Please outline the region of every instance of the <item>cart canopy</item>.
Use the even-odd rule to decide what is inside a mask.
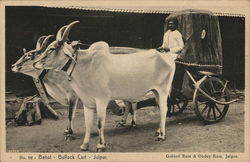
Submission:
[[[185,45],[181,53],[183,57],[182,61],[185,63],[189,63],[201,65],[213,65],[222,66],[222,47],[220,29],[219,24],[218,17],[213,14],[213,13],[209,11],[197,10],[182,10],[184,11],[179,11],[172,14],[167,17],[165,21],[165,25],[164,30],[167,31],[167,25],[169,20],[175,18],[178,20],[178,31],[182,34]]]

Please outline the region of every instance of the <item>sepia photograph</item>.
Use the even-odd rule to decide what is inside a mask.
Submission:
[[[102,1],[92,1],[1,1],[1,8],[1,109],[1,162],[24,161],[211,161],[234,161],[249,162],[249,11],[249,1],[201,1]]]

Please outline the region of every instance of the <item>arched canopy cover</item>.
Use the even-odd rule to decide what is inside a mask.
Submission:
[[[169,19],[176,18],[178,21],[178,25],[177,30],[182,34],[185,45],[181,53],[183,56],[183,62],[196,64],[203,65],[217,65],[222,66],[222,46],[220,30],[219,24],[218,17],[213,14],[212,12],[200,10],[182,10],[184,11],[179,11],[172,14],[168,16],[165,20],[165,25],[164,29],[166,32]]]

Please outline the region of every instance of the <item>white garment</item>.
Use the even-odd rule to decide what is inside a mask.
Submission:
[[[180,52],[183,49],[184,45],[184,44],[181,33],[177,30],[173,31],[169,30],[166,32],[165,33],[163,38],[163,42],[162,47],[164,48],[168,48],[170,49],[170,53],[176,54]]]

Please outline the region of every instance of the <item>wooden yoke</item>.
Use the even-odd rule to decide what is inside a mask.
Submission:
[[[34,77],[33,80],[35,84],[39,94],[42,100],[45,105],[53,115],[54,117],[54,118],[58,119],[59,118],[58,115],[54,109],[50,106],[49,101],[47,97],[44,89],[41,83],[40,79],[35,79]]]

